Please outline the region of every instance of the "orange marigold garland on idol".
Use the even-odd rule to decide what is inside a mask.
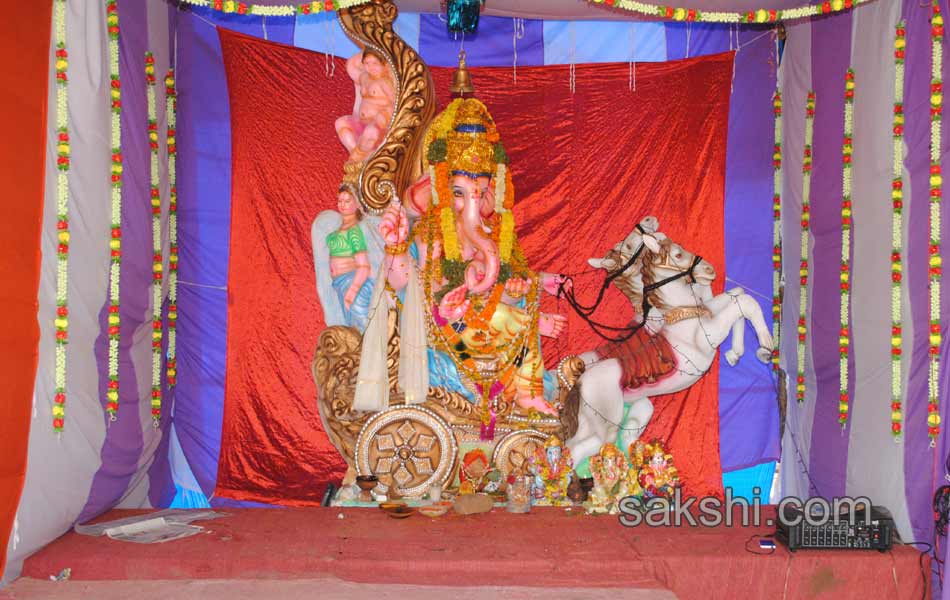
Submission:
[[[844,428],[849,415],[849,359],[850,337],[850,285],[852,206],[851,194],[852,188],[853,119],[853,107],[855,83],[853,69],[849,68],[846,73],[845,82],[844,135],[842,150],[843,175],[842,181],[840,290],[839,371],[839,421]]]
[[[781,188],[782,158],[782,138],[781,134],[782,120],[782,100],[780,91],[776,90],[773,99],[773,106],[775,117],[775,139],[773,157],[774,174],[773,185],[773,291],[772,305],[773,325],[773,342],[772,361],[773,369],[777,371],[780,367],[780,351],[782,284],[782,253]]]
[[[891,335],[891,431],[897,440],[901,438],[903,425],[902,366],[902,261],[903,241],[902,204],[903,194],[903,162],[904,158],[903,143],[904,115],[903,103],[904,91],[904,65],[906,41],[905,23],[902,21],[896,26],[894,48],[895,70],[895,99],[893,113],[893,163],[891,195],[892,199],[891,314],[892,326]]]
[[[814,91],[809,91],[806,100],[805,143],[802,168],[803,174],[802,208],[801,221],[800,288],[799,315],[797,333],[797,361],[796,398],[798,402],[803,402],[805,394],[805,345],[807,334],[808,278],[809,272],[808,257],[810,221],[810,189],[812,166],[812,151],[813,129],[816,101],[816,97]]]
[[[68,262],[70,238],[69,225],[69,186],[68,173],[70,166],[70,146],[68,120],[68,53],[66,47],[66,0],[56,0],[54,4],[54,36],[55,46],[56,96],[55,116],[57,132],[57,179],[56,183],[57,213],[57,255],[55,336],[54,398],[51,411],[53,429],[58,432],[63,431],[65,416],[68,328]]]
[[[152,360],[151,383],[151,414],[155,428],[159,425],[161,410],[161,380],[162,304],[163,266],[161,230],[161,215],[159,177],[159,149],[155,82],[156,84],[154,58],[151,52],[145,52],[145,72],[147,88],[147,133],[150,149],[150,199],[152,218],[153,271],[152,292]]]
[[[941,142],[942,101],[942,39],[944,34],[943,19],[939,6],[938,0],[932,0],[932,61],[930,139],[930,182],[929,222],[930,236],[928,252],[929,294],[929,336],[928,420],[928,434],[931,439],[931,446],[935,446],[936,440],[940,433],[941,417],[939,411],[939,380],[940,352],[942,340],[941,307],[941,221],[940,216],[942,191]]]
[[[116,420],[119,404],[119,384],[118,361],[120,334],[120,305],[121,239],[121,213],[123,168],[121,149],[121,87],[119,69],[119,19],[115,0],[106,0],[110,80],[111,108],[111,137],[112,155],[111,178],[111,220],[110,243],[111,259],[109,281],[109,303],[107,320],[108,332],[108,374],[106,411],[110,416],[110,420]]]

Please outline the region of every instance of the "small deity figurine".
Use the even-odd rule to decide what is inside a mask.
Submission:
[[[336,131],[341,141],[349,153],[349,160],[356,162],[362,162],[377,148],[387,132],[395,104],[395,86],[391,72],[384,59],[371,49],[367,48],[348,59],[346,64],[347,72],[355,84],[356,98],[352,114],[339,117],[336,121]]]
[[[627,478],[629,493],[647,498],[672,498],[674,491],[679,485],[678,471],[673,465],[673,458],[661,441],[655,440],[647,445],[639,440],[631,445],[629,450],[632,465]]]
[[[594,486],[587,501],[583,504],[587,512],[591,514],[617,514],[617,501],[627,495],[627,489],[626,476],[628,468],[628,461],[623,452],[613,443],[605,443],[598,454],[590,458],[590,468],[594,481]]]
[[[572,477],[573,463],[569,449],[563,445],[558,435],[551,435],[546,441],[543,448],[537,448],[535,453],[529,460],[529,469],[534,478],[532,489],[533,504],[541,506],[568,506],[573,504],[566,493]]]
[[[467,452],[462,458],[459,473],[460,485],[459,494],[491,493],[500,491],[503,482],[501,472],[497,469],[491,467],[489,460],[484,450],[477,448]]]

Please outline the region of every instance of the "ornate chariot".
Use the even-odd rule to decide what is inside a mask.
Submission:
[[[562,435],[560,418],[522,409],[509,398],[498,397],[493,405],[493,435],[486,441],[483,430],[484,420],[478,404],[455,390],[429,386],[424,403],[408,403],[399,385],[400,335],[400,311],[389,308],[386,355],[389,395],[388,407],[375,411],[357,410],[353,406],[359,379],[363,335],[356,326],[330,326],[319,336],[312,369],[318,392],[318,406],[325,431],[348,465],[344,486],[360,475],[377,475],[382,486],[404,497],[422,497],[431,486],[450,487],[459,465],[459,448],[475,442],[490,448],[491,462],[505,474],[528,467],[525,461],[553,434]],[[389,0],[381,0],[338,11],[344,31],[362,48],[362,57],[371,54],[384,59],[392,76],[394,106],[386,132],[373,153],[365,157],[354,149],[344,167],[343,186],[356,196],[364,212],[378,215],[425,173],[424,158],[426,132],[436,113],[435,94],[429,69],[414,50],[396,35],[392,27],[398,11]],[[564,360],[558,369],[559,405],[582,370],[582,360]],[[452,91],[471,92],[463,59]],[[477,398],[482,395],[474,381],[462,374],[462,384]],[[476,368],[491,368],[492,357],[476,357]]]
[[[360,357],[361,335],[355,328],[338,326],[326,328],[319,338],[312,367],[318,390],[318,405],[327,435],[349,465],[343,484],[351,483],[357,475],[376,475],[386,487],[395,484],[400,496],[421,497],[431,485],[449,485],[458,467],[460,445],[479,441],[480,419],[476,406],[458,393],[430,387],[425,404],[407,405],[397,385],[399,338],[396,311],[390,311],[387,365],[390,385],[390,409],[378,412],[355,411],[352,407]],[[501,406],[506,418],[501,418],[496,426],[491,461],[506,475],[513,470],[524,470],[528,460],[551,434],[561,435],[562,428],[558,418],[531,419],[520,414],[512,405]],[[562,375],[562,398],[582,371],[584,363],[575,358],[561,364],[559,371]]]

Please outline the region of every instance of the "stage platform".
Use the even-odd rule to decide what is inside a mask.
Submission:
[[[445,597],[445,587],[457,588],[456,600],[494,591],[504,597],[609,598],[801,598],[881,597],[918,599],[929,595],[929,560],[910,547],[898,546],[888,553],[872,551],[802,551],[790,553],[780,546],[770,555],[757,555],[758,543],[747,543],[753,535],[771,533],[767,527],[623,527],[614,516],[589,517],[578,509],[536,508],[528,515],[515,515],[498,509],[486,514],[429,519],[418,514],[398,521],[375,509],[339,508],[229,509],[225,518],[198,523],[208,530],[196,536],[161,544],[141,545],[68,533],[25,561],[22,578],[6,591],[17,597],[110,597],[108,591],[92,592],[106,580],[117,582],[112,591],[147,579],[152,583],[139,589],[191,589],[198,597],[245,598],[238,590],[264,586],[253,596],[295,598],[309,592],[320,597]],[[70,567],[71,581],[41,585],[39,581]],[[32,596],[34,589],[74,590],[81,595]],[[144,511],[113,511],[100,520],[112,520]]]

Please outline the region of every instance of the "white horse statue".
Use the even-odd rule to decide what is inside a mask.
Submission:
[[[693,385],[708,371],[722,342],[732,333],[732,347],[726,354],[727,363],[734,366],[744,353],[744,329],[746,320],[751,322],[760,344],[755,356],[765,364],[770,360],[772,339],[758,302],[738,287],[714,297],[710,288],[717,275],[710,262],[692,254],[657,231],[658,224],[654,217],[649,217],[602,259],[591,258],[588,263],[612,274],[626,266],[612,281],[631,301],[643,320],[644,293],[650,306],[642,331],[637,331],[626,341],[610,343],[594,351],[581,354],[587,368],[568,395],[561,413],[569,448],[576,464],[597,452],[604,443],[615,441],[619,430],[624,448],[636,440],[645,429],[653,414],[651,397],[681,391]],[[630,364],[654,360],[660,367],[652,373],[630,374]],[[625,404],[631,406],[624,419]]]

